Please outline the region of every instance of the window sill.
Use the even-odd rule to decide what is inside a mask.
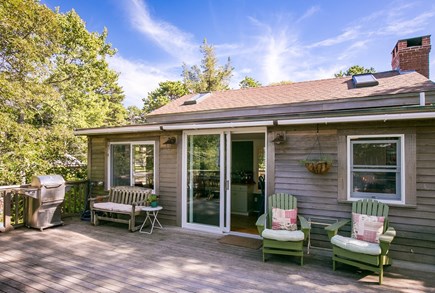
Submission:
[[[388,205],[390,207],[404,208],[415,209],[417,208],[417,205],[413,204],[392,203],[388,202],[382,202],[384,203]],[[348,203],[350,204],[358,200],[338,200],[338,203],[342,203],[344,204]],[[381,202],[383,201],[379,201]]]

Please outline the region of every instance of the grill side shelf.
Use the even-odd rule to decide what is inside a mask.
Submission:
[[[39,188],[17,188],[18,194],[30,197],[37,199],[38,198],[38,194]]]

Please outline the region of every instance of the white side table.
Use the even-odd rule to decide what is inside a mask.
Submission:
[[[143,207],[142,210],[146,212],[146,217],[139,231],[140,233],[151,234],[152,234],[154,228],[158,228],[161,229],[163,228],[161,224],[157,219],[158,213],[161,209],[162,211],[162,206],[153,207],[147,206],[148,207]],[[150,231],[149,232],[143,231],[142,230],[145,225],[148,221],[149,221],[151,225]],[[157,224],[158,226],[155,225]]]

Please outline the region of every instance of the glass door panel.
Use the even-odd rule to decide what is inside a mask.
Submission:
[[[209,225],[219,227],[221,210],[220,204],[221,198],[221,158],[220,154],[221,142],[221,134],[206,134],[204,135],[187,135],[187,178],[187,182],[186,213],[186,223]]]

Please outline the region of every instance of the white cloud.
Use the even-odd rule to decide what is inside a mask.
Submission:
[[[409,19],[405,16],[401,18],[394,19],[394,21],[390,21],[385,27],[380,30],[379,34],[397,35],[412,34],[420,31],[426,28],[428,21],[432,19],[435,15],[435,11],[432,10],[418,15],[411,19]]]
[[[142,109],[143,105],[142,98],[145,98],[149,92],[154,90],[158,87],[158,83],[167,80],[178,80],[180,76],[175,74],[171,73],[171,68],[167,68],[162,70],[163,66],[152,66],[139,61],[133,61],[125,59],[118,54],[108,60],[110,68],[120,73],[119,79],[119,83],[123,88],[126,98],[123,103],[126,107],[134,105]]]
[[[355,40],[360,34],[360,26],[356,26],[347,29],[342,33],[337,36],[315,43],[309,46],[309,48],[320,47],[324,47],[336,45],[352,40]]]
[[[290,75],[294,68],[299,67],[299,57],[303,56],[303,49],[297,37],[297,34],[289,29],[287,24],[280,23],[274,26],[259,21],[258,19],[251,17],[249,21],[259,30],[253,37],[253,44],[245,44],[246,47],[251,48],[251,52],[245,61],[248,65],[250,62],[252,67],[256,67],[260,71],[259,75],[263,84],[267,84],[272,82],[276,82],[289,79]],[[251,64],[256,61],[256,64]]]
[[[142,33],[145,36],[150,39],[169,54],[174,57],[179,61],[186,62],[188,63],[195,59],[197,45],[192,42],[193,35],[183,31],[168,22],[152,18],[152,17],[144,1],[140,0],[131,0],[126,6],[130,16],[130,20],[135,29]]]
[[[366,48],[367,48],[367,44],[369,43],[369,40],[365,39],[367,40],[355,41],[357,42],[353,43],[345,49],[338,55],[337,60],[343,60],[347,59],[352,56],[354,56],[360,51]]]
[[[320,6],[312,6],[296,21],[296,23],[301,22],[303,20],[312,16],[318,12],[320,11]]]
[[[427,7],[424,11],[414,16],[410,16],[416,6],[416,2],[408,2],[396,1],[388,5],[387,9],[377,11],[369,15],[356,20],[354,26],[358,26],[360,29],[360,33],[358,37],[368,39],[369,37],[380,36],[398,36],[411,35],[424,29],[427,29],[429,23],[435,15],[435,9]]]

